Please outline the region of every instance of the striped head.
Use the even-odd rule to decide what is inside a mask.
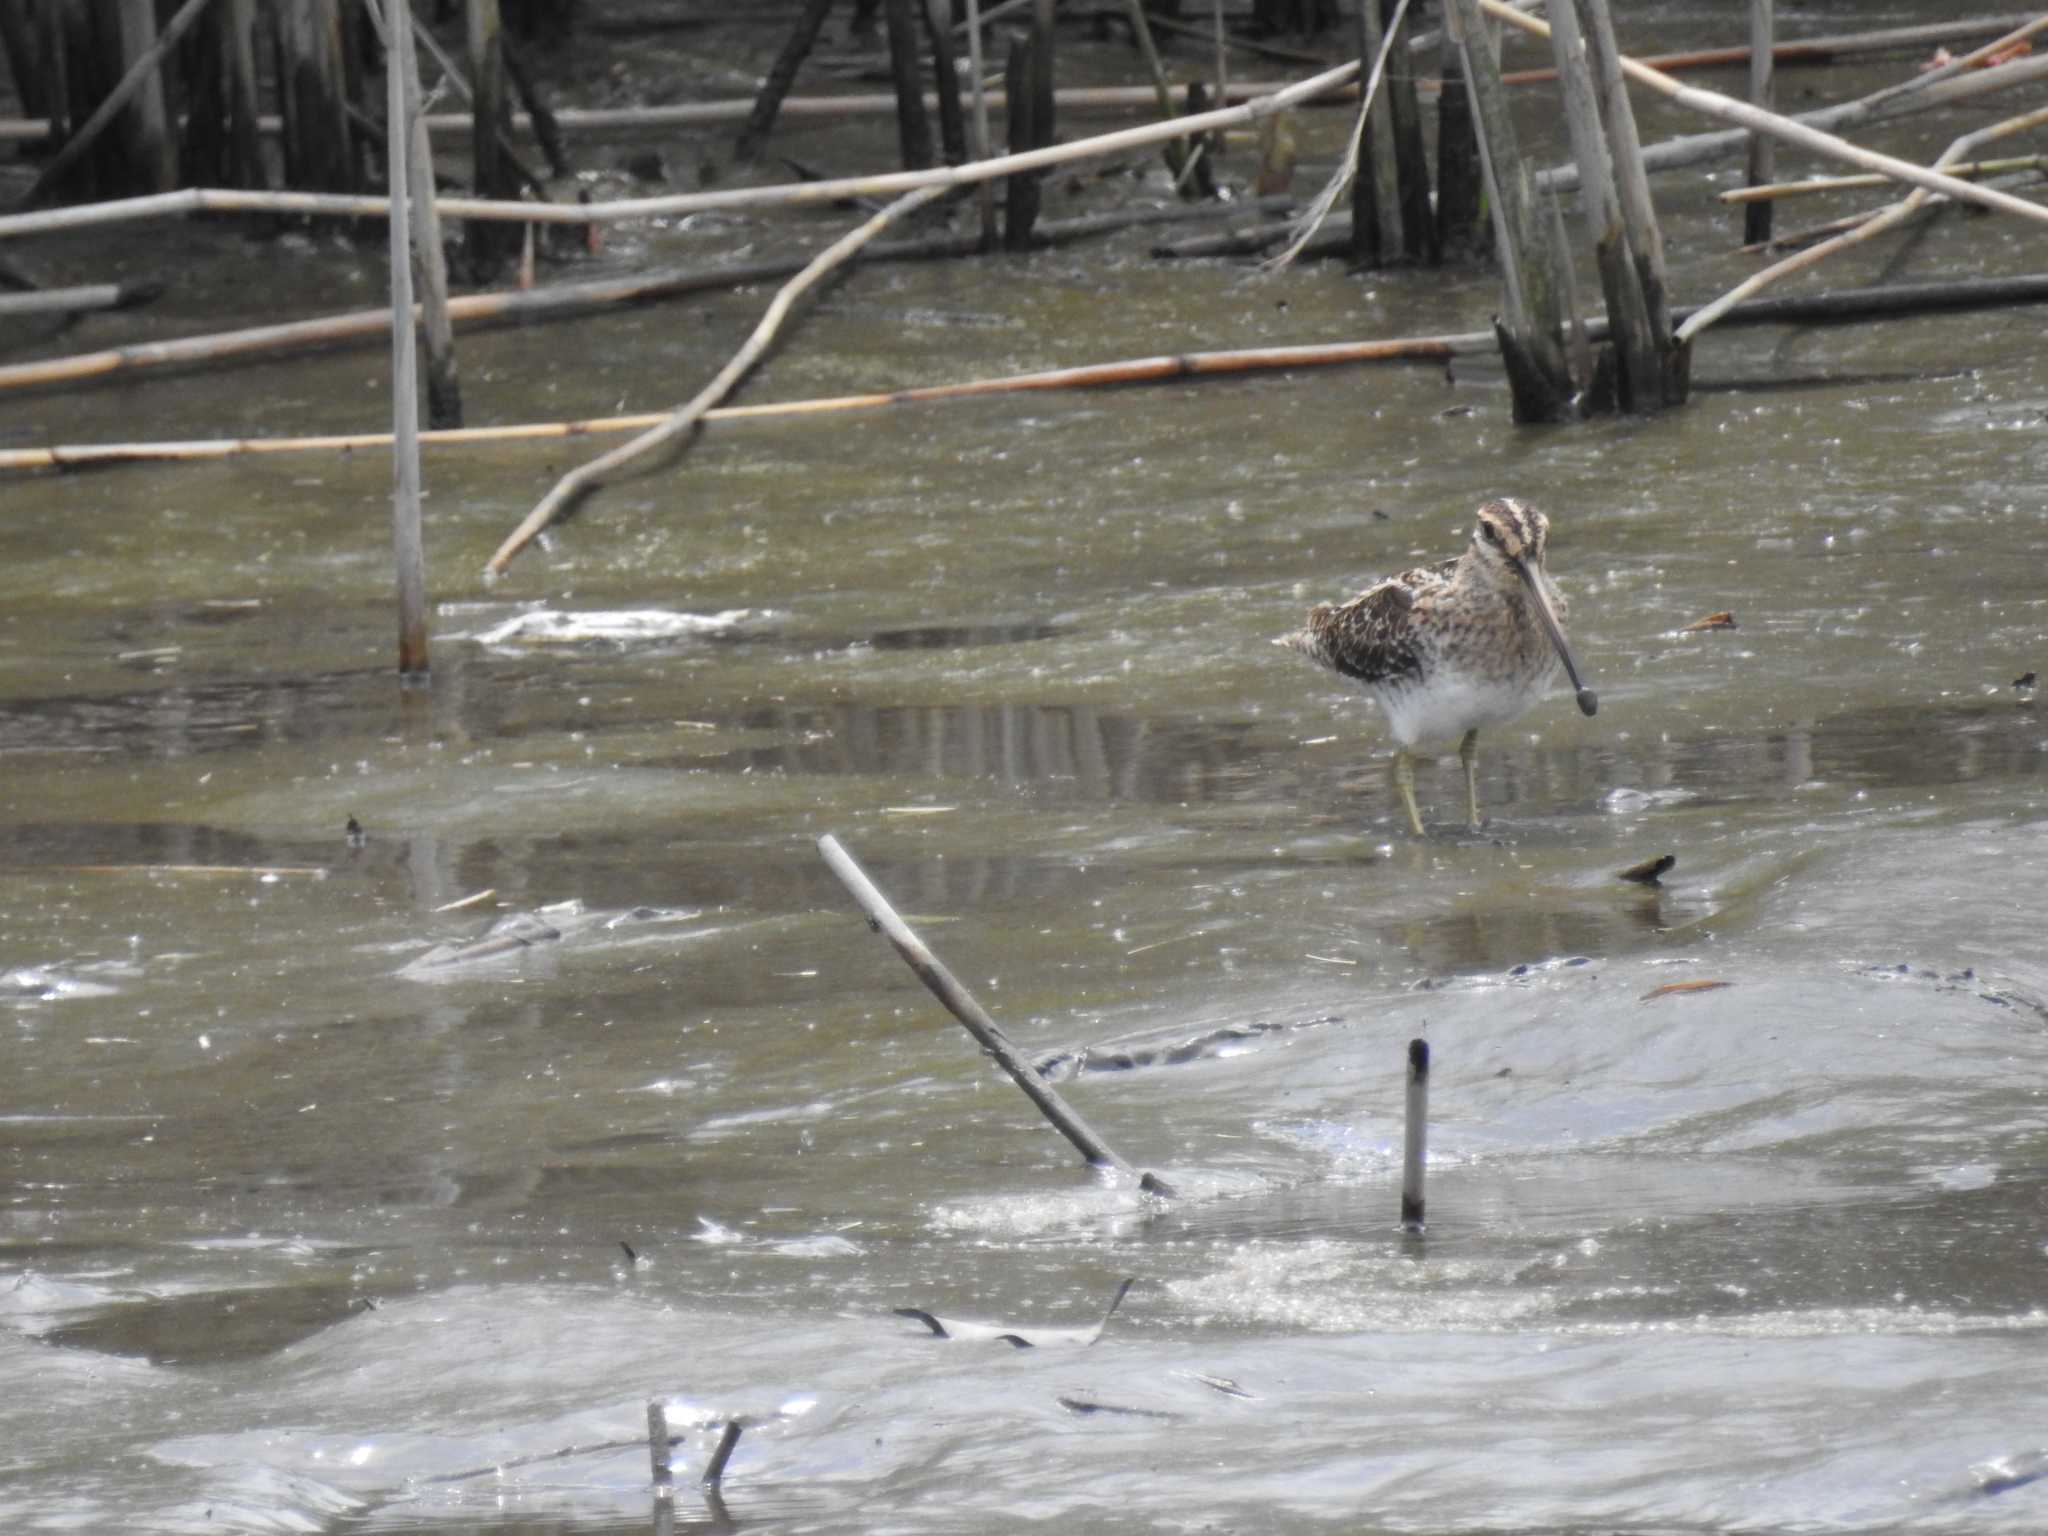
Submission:
[[[1547,517],[1532,505],[1516,498],[1501,498],[1486,502],[1478,509],[1471,549],[1476,560],[1499,585],[1511,585],[1525,573],[1542,570],[1549,528]]]

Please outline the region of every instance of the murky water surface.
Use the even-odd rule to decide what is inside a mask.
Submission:
[[[1059,1518],[1070,1528],[2033,1531],[2048,1523],[2037,1377],[2048,1260],[2048,717],[2013,680],[2048,665],[2048,372],[2032,311],[1710,335],[1690,408],[1657,420],[1518,430],[1496,369],[1346,371],[718,427],[677,466],[612,488],[492,588],[481,563],[582,444],[430,454],[434,686],[406,698],[391,680],[385,458],[316,456],[13,481],[0,524],[0,1167],[0,1520],[8,1529],[574,1531],[648,1528],[647,1401],[668,1405],[685,1528],[948,1531]],[[1490,277],[1149,264],[1140,234],[1098,248],[857,274],[806,317],[747,395],[785,399],[1182,349],[1470,329],[1496,302]],[[1604,703],[1589,721],[1562,695],[1481,744],[1485,832],[1466,833],[1454,757],[1419,773],[1429,837],[1411,838],[1385,781],[1388,742],[1365,700],[1268,643],[1314,601],[1461,547],[1477,500],[1506,491],[1546,507],[1578,652]],[[759,290],[463,341],[472,420],[533,419],[673,403],[723,360],[765,300]],[[374,427],[384,411],[382,356],[369,350],[0,404],[10,433],[77,441]],[[95,270],[170,260],[194,275],[159,311],[96,321],[42,352],[377,301],[377,260],[320,236],[257,246],[204,227],[73,251]],[[1093,1178],[864,924],[815,851],[835,833],[1108,1139],[1181,1192],[1161,1202]],[[1958,218],[1830,269],[1831,284],[2039,266],[2013,226]],[[1678,292],[1703,299],[1747,269],[1710,197],[1726,170],[1665,181]],[[1420,1035],[1435,1049],[1428,1235],[1396,1226],[1404,1048]],[[603,269],[786,240],[767,216],[620,237]],[[1121,1276],[1138,1283],[1094,1346],[935,1338],[900,1306],[1019,1329],[1093,1326]],[[718,621],[572,642],[535,618],[635,610]],[[722,1421],[749,1420],[717,1499],[694,1489]],[[820,129],[800,131],[799,158],[865,163]],[[1614,872],[1666,852],[1678,863],[1656,890]],[[1968,122],[1891,130],[1923,156]],[[1342,125],[1309,121],[1317,170]]]

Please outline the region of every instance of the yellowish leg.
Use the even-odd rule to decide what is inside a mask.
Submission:
[[[1391,780],[1404,806],[1414,834],[1418,837],[1426,836],[1417,805],[1414,788],[1413,759],[1405,748],[1397,748],[1391,766]]]
[[[1474,832],[1481,829],[1482,821],[1477,794],[1476,773],[1477,749],[1477,728],[1467,731],[1462,739],[1459,750],[1459,756],[1464,769],[1467,792],[1469,826]]]

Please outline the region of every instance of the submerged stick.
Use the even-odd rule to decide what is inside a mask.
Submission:
[[[496,574],[576,500],[627,463],[680,437],[691,428],[738,383],[770,345],[796,300],[897,219],[942,196],[947,188],[929,185],[902,196],[822,252],[780,290],[745,343],[719,373],[687,403],[637,439],[565,474],[487,562],[487,573]]]
[[[1108,1146],[1015,1047],[986,1011],[905,922],[834,835],[827,834],[818,839],[820,851],[831,870],[861,907],[872,927],[884,934],[917,976],[1008,1075],[1040,1111],[1091,1165],[1139,1177],[1140,1187],[1150,1193],[1172,1195],[1171,1189],[1150,1172],[1139,1176],[1133,1166]]]
[[[720,1489],[726,1466],[743,1433],[746,1422],[738,1417],[725,1421],[719,1441],[707,1463],[701,1479],[701,1486],[708,1491]]]
[[[1425,1226],[1424,1175],[1426,1148],[1430,1051],[1426,1040],[1418,1038],[1410,1041],[1407,1052],[1407,1079],[1402,1190],[1401,1195],[1401,1221],[1405,1231],[1419,1234]]]
[[[0,295],[0,319],[15,318],[38,314],[75,314],[98,310],[127,308],[151,301],[162,293],[165,285],[160,280],[140,283],[115,283],[80,285]]]

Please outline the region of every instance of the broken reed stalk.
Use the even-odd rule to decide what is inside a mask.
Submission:
[[[1724,316],[1735,306],[1766,287],[1806,269],[1840,251],[1867,240],[1911,218],[1933,195],[1918,187],[1912,193],[1853,228],[1810,247],[1755,274],[1694,313],[1677,329],[1678,340],[1686,341]],[[1954,141],[1935,164],[1942,167],[1959,160],[1982,144],[2030,130],[2048,123],[2048,107],[1973,132]]]
[[[1264,264],[1265,272],[1276,273],[1291,265],[1322,226],[1335,205],[1357,175],[1371,114],[1379,94],[1389,56],[1400,35],[1400,26],[1407,13],[1410,0],[1400,0],[1384,33],[1360,102],[1358,114],[1339,165],[1315,199],[1297,221],[1293,238],[1284,250]]]
[[[725,1421],[720,1438],[705,1468],[700,1481],[703,1488],[712,1491],[720,1489],[726,1467],[743,1433],[746,1422],[738,1417]]]
[[[31,208],[58,183],[74,164],[86,153],[127,104],[153,78],[164,57],[202,16],[212,0],[187,0],[164,26],[153,46],[139,56],[87,120],[66,141],[19,200],[16,208]]]
[[[585,493],[597,487],[624,465],[681,437],[698,423],[704,412],[719,403],[764,354],[797,300],[896,220],[946,194],[946,186],[926,186],[905,194],[818,254],[777,293],[744,345],[697,395],[639,438],[565,474],[486,563],[486,574],[499,575],[515,556]]]
[[[411,39],[410,0],[386,0],[386,36],[398,45],[387,52],[387,164],[392,206],[388,230],[392,323],[392,389],[394,436],[393,542],[399,615],[399,675],[403,681],[424,681],[429,667],[421,503],[417,347],[412,290],[412,236],[409,212],[409,163],[412,146],[408,82],[402,50]]]
[[[782,419],[1021,392],[1134,386],[1237,373],[1388,362],[1447,362],[1462,356],[1482,356],[1498,350],[1491,330],[1427,336],[1168,355],[880,392],[720,408],[703,413],[706,423]],[[1744,303],[1721,318],[1719,324],[1811,324],[2048,302],[2048,273],[2007,278],[1971,279],[1853,289]],[[67,445],[0,451],[0,471],[72,470],[142,462],[207,462],[242,456],[389,449],[392,435],[374,432],[289,438]],[[566,438],[644,430],[667,419],[663,412],[421,433],[422,445],[463,446]],[[1587,335],[1596,342],[1609,334],[1605,315],[1588,318]],[[1672,317],[1682,320],[1690,311],[1677,306]]]
[[[1425,1226],[1425,1178],[1430,1050],[1427,1040],[1416,1038],[1408,1044],[1401,1198],[1401,1224],[1406,1232],[1420,1234]]]
[[[1723,203],[1742,204],[1770,200],[1783,200],[1839,191],[1876,189],[1893,185],[1892,179],[1876,173],[1856,173],[1729,189],[1717,195]],[[1945,167],[1946,173],[1952,176],[1975,179],[2031,170],[2048,170],[2048,155],[2035,155],[1953,164]]]
[[[824,834],[817,845],[828,866],[864,912],[872,928],[884,934],[908,966],[1017,1085],[1047,1119],[1091,1165],[1139,1178],[1140,1187],[1151,1194],[1172,1195],[1171,1189],[1150,1172],[1139,1176],[1133,1166],[1109,1147],[1015,1047],[992,1018],[913,931],[833,834]]]
[[[440,199],[444,217],[580,225],[733,208],[809,206],[865,197],[890,197],[925,188],[949,189],[1020,173],[1106,156],[1257,121],[1302,102],[1340,90],[1359,72],[1355,59],[1244,103],[959,166],[586,204],[525,203],[461,198]],[[0,239],[151,217],[198,212],[255,212],[359,218],[387,216],[390,202],[384,197],[301,193],[259,193],[227,189],[190,189],[59,210],[0,216]]]

